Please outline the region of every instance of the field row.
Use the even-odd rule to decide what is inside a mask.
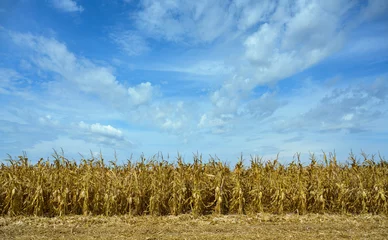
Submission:
[[[179,155],[174,163],[168,162],[160,155],[147,160],[143,156],[137,161],[130,161],[122,165],[117,165],[113,162],[106,164],[103,159],[83,159],[79,162],[70,161],[55,153],[53,161],[41,161],[32,165],[27,158],[22,156],[0,166],[0,214],[13,216],[20,215],[55,216],[72,214],[95,215],[121,215],[125,214],[136,215],[174,215],[190,213],[194,215],[214,214],[240,214],[265,212],[278,214],[285,213],[361,213],[388,214],[388,162],[381,158],[377,160],[364,154],[364,159],[360,163],[351,153],[348,164],[338,164],[335,154],[323,155],[323,159],[318,160],[311,154],[309,165],[302,165],[298,155],[292,163],[285,165],[280,164],[277,160],[264,161],[256,156],[247,161],[242,159],[232,168],[218,159],[211,158],[205,162],[201,156],[195,156],[190,163],[185,163]],[[248,166],[244,166],[243,162],[248,162]]]

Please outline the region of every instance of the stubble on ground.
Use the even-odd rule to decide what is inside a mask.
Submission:
[[[388,216],[382,215],[330,215],[310,214],[301,216],[296,214],[284,215],[260,214],[256,215],[234,215],[218,216],[212,215],[197,217],[191,215],[169,216],[158,217],[152,216],[114,216],[110,217],[96,216],[68,216],[51,218],[35,217],[0,217],[0,239],[131,239],[388,239]]]

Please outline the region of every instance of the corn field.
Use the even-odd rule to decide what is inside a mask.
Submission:
[[[361,162],[351,153],[346,164],[338,164],[335,154],[323,154],[323,159],[317,160],[315,156],[310,154],[310,164],[302,164],[298,153],[290,164],[282,165],[277,159],[265,161],[258,157],[252,157],[245,161],[242,156],[233,168],[217,158],[211,158],[205,162],[200,155],[194,155],[191,163],[185,163],[180,155],[172,163],[159,155],[147,159],[142,155],[138,161],[127,160],[125,164],[118,165],[112,161],[105,163],[103,157],[84,159],[78,162],[66,159],[62,154],[54,153],[52,161],[40,159],[36,164],[31,164],[26,156],[21,156],[17,159],[10,158],[7,162],[1,164],[0,173],[0,214],[12,216],[22,215],[55,216],[80,214],[87,215],[119,215],[123,214],[138,215],[174,215],[191,213],[196,216],[206,214],[253,214],[262,212],[279,214],[288,213],[344,213],[359,214],[363,213],[388,214],[388,162],[380,156],[378,160],[363,153]]]

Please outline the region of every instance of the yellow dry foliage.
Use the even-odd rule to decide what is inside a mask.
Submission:
[[[138,161],[128,160],[125,164],[119,165],[112,161],[106,164],[102,156],[97,159],[93,157],[76,162],[68,160],[61,154],[55,152],[53,161],[40,159],[36,164],[31,164],[26,156],[20,156],[18,160],[9,159],[9,163],[2,163],[0,170],[0,214],[9,216],[26,215],[46,216],[81,215],[177,215],[190,213],[196,216],[207,214],[247,214],[264,212],[277,214],[290,213],[346,213],[359,214],[363,213],[388,214],[388,162],[380,156],[377,162],[373,156],[364,155],[361,163],[351,152],[348,163],[342,164],[338,163],[335,154],[324,155],[320,162],[311,154],[309,164],[302,164],[298,153],[290,164],[281,164],[278,160],[264,161],[258,157],[251,157],[246,167],[242,155],[233,168],[219,159],[212,157],[205,163],[200,155],[194,155],[194,160],[186,164],[179,154],[175,162],[168,161],[160,154],[147,159],[142,155]]]

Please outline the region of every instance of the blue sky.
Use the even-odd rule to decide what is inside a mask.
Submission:
[[[256,155],[272,158],[279,152],[282,161],[289,162],[297,151],[307,158],[309,153],[336,152],[339,160],[345,161],[350,150],[358,154],[362,150],[370,154],[380,153],[388,157],[388,2],[384,0],[355,1],[347,0],[280,0],[276,1],[224,0],[202,1],[152,0],[2,0],[0,7],[0,159],[20,155],[24,150],[33,161],[50,156],[53,149],[63,148],[67,157],[78,159],[80,153],[88,156],[90,151],[96,153],[100,151],[109,159],[115,150],[119,159],[124,160],[132,154],[136,157],[143,153],[148,157],[160,152],[173,157],[178,151],[190,161],[193,152],[216,155],[225,161],[235,162],[242,152],[245,156]]]

